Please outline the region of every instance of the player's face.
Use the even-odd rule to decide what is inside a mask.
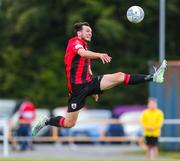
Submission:
[[[148,106],[148,108],[152,109],[156,109],[157,107],[157,103],[154,101],[149,101]]]
[[[88,26],[84,26],[86,25],[82,26],[82,30],[80,32],[80,37],[85,40],[85,41],[90,42],[92,37],[92,29]]]

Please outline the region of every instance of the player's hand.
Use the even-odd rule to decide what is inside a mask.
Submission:
[[[100,53],[99,57],[103,63],[103,64],[111,62],[112,56],[111,58],[108,54],[104,53]]]
[[[95,102],[98,102],[99,98],[99,95],[95,94],[91,96],[94,98]]]
[[[145,128],[147,129],[145,130],[149,131],[153,131],[155,129],[153,127],[149,126]]]

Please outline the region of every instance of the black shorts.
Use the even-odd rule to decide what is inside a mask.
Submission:
[[[157,146],[158,144],[158,137],[145,136],[145,140],[147,145],[153,146]]]
[[[72,84],[72,92],[69,98],[68,103],[68,112],[74,112],[79,110],[85,106],[85,104],[87,96],[89,96],[95,94],[100,94],[103,92],[100,89],[100,83],[103,77],[102,75],[100,76],[99,76],[92,78],[91,82],[87,83],[79,84]]]

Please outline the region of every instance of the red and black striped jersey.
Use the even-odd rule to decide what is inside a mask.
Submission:
[[[64,59],[66,71],[66,75],[68,83],[68,89],[71,94],[72,90],[72,84],[79,84],[86,83],[91,81],[91,74],[90,76],[89,68],[91,64],[91,60],[80,56],[81,55],[77,54],[77,51],[82,48],[83,49],[87,50],[88,48],[88,47],[87,43],[83,40],[77,37],[72,37],[68,42],[68,44],[66,50],[65,59]]]

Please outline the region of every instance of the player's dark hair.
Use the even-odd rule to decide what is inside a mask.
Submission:
[[[153,97],[149,97],[151,98],[148,98],[148,102],[150,101],[154,101],[157,102],[157,99]]]
[[[77,32],[82,30],[82,26],[89,26],[90,27],[89,23],[87,22],[77,22],[79,23],[75,23],[74,26],[74,32],[77,33]]]

